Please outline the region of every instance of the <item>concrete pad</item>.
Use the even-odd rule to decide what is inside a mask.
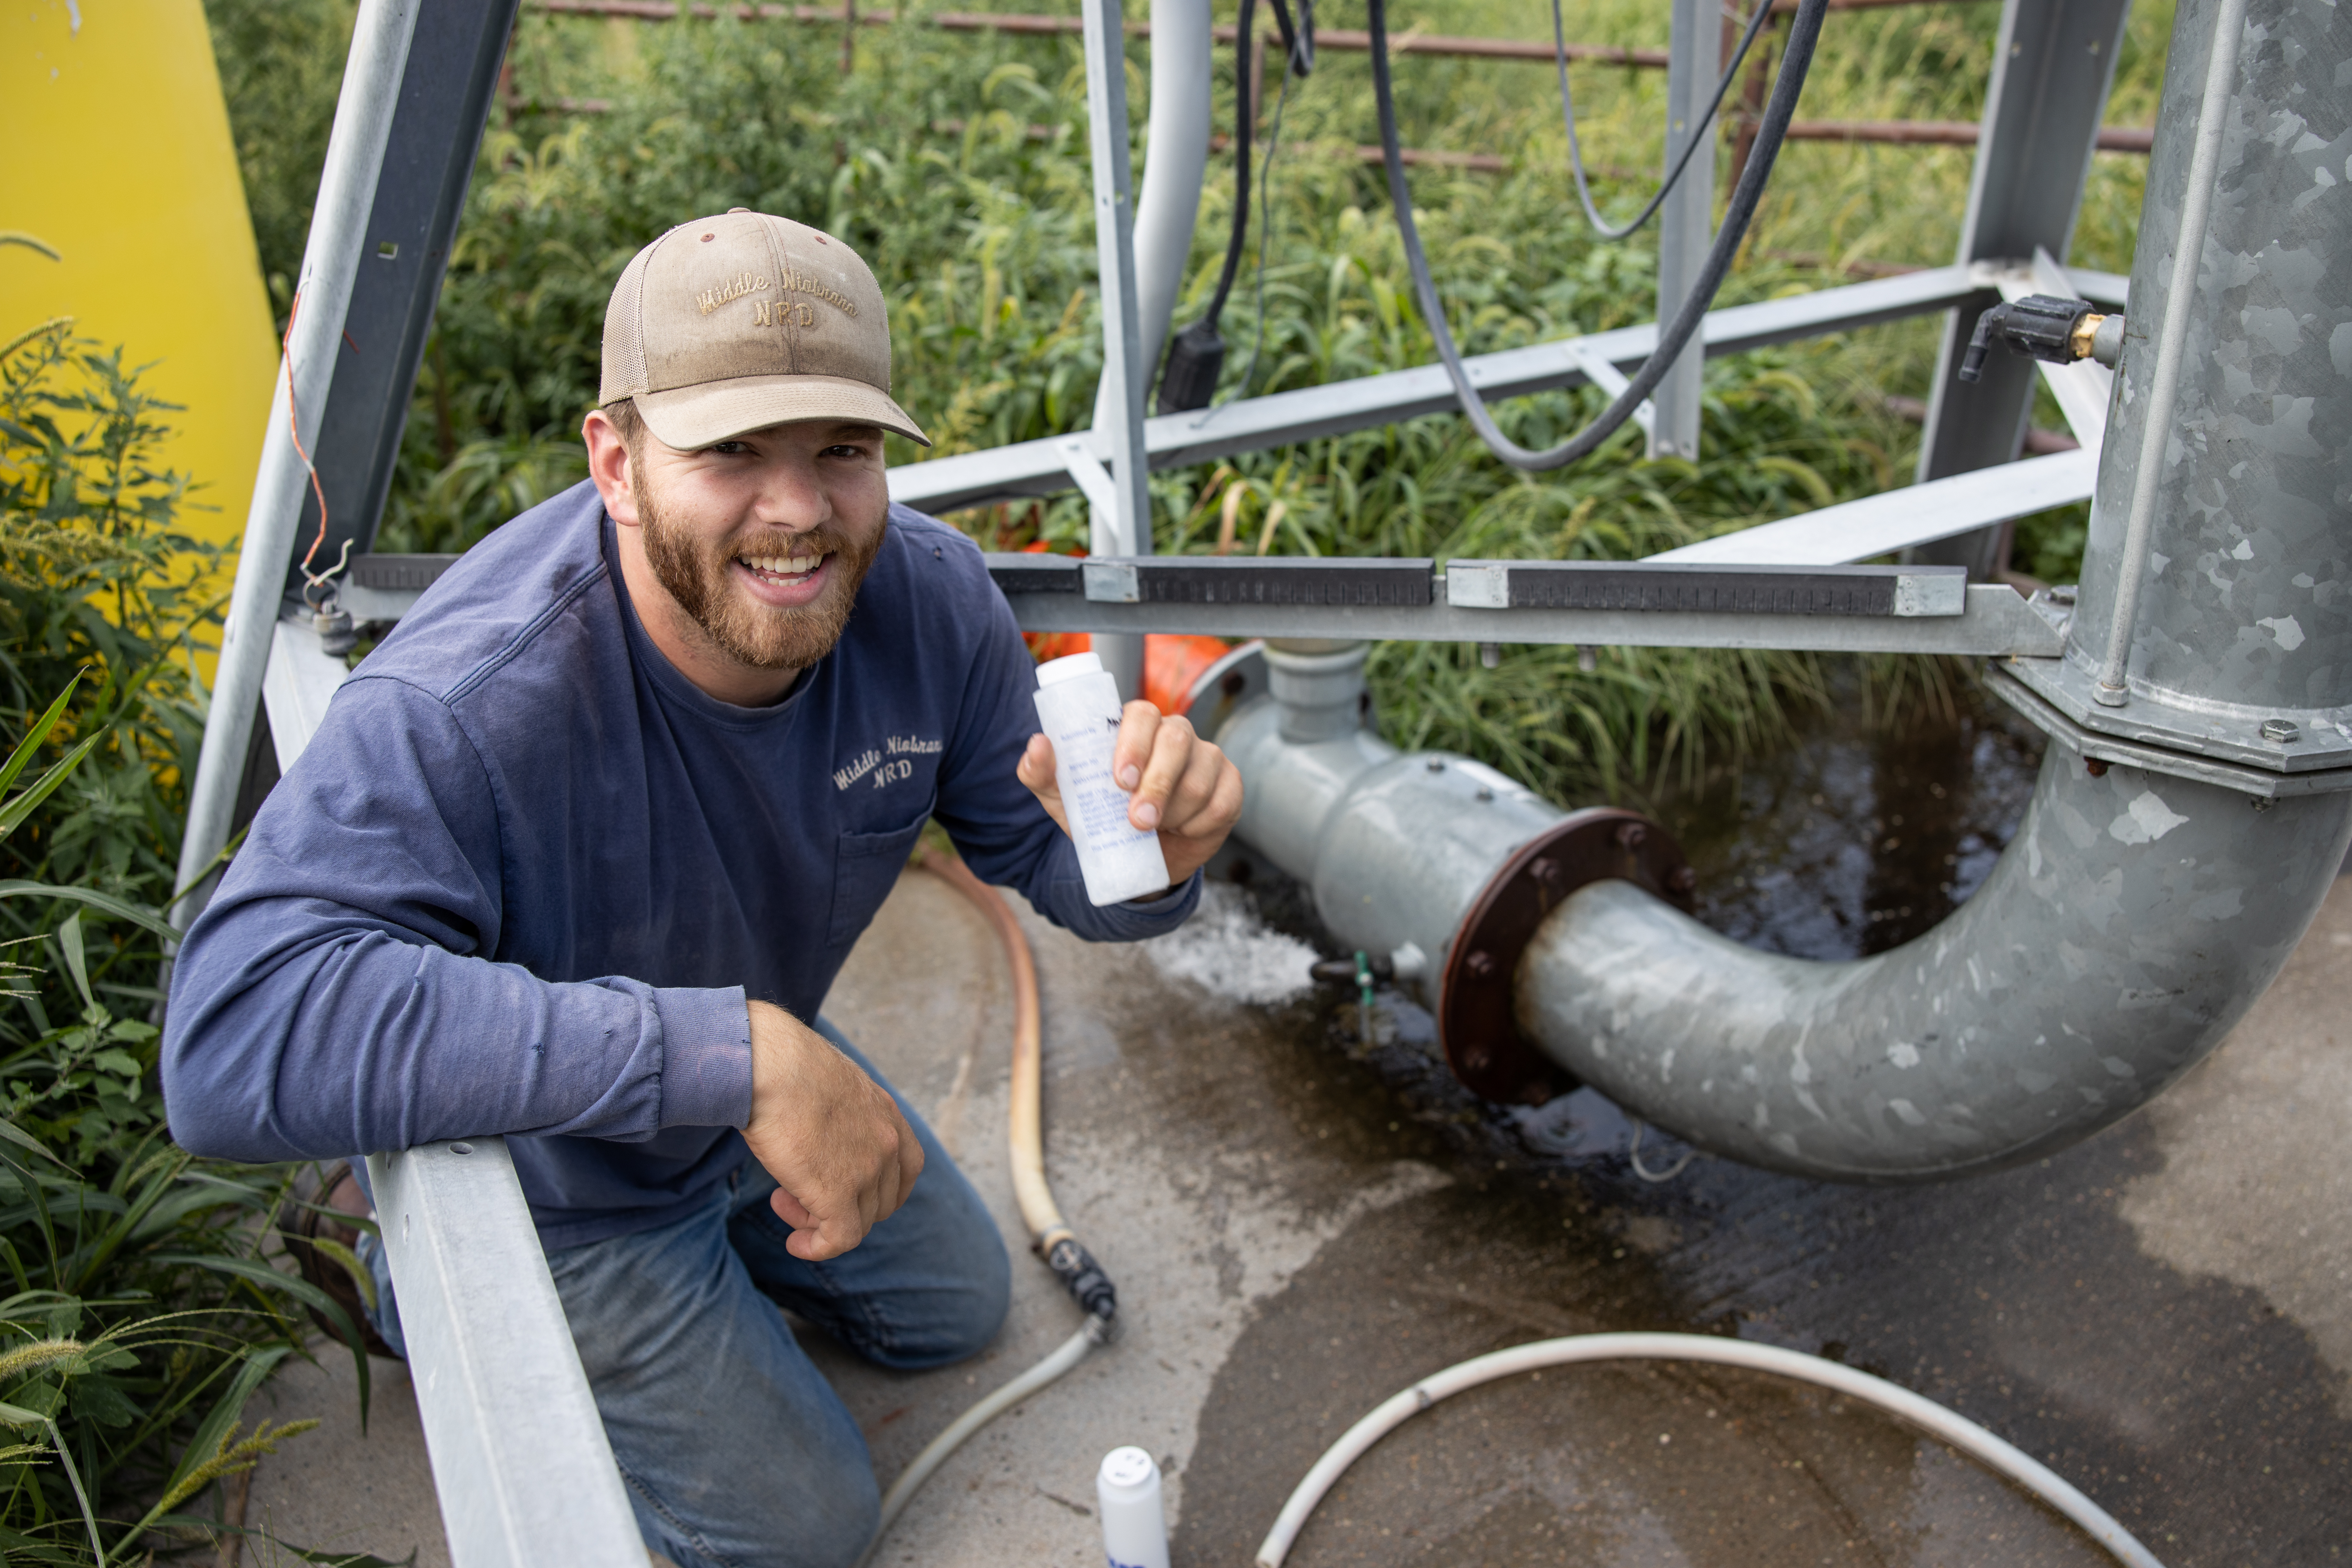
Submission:
[[[2352,889],[2340,884],[2310,940],[2217,1058],[2146,1115],[2038,1165],[1958,1186],[1905,1191],[1822,1186],[1705,1160],[1664,1186],[1626,1172],[1623,1121],[1587,1092],[1534,1112],[1480,1107],[1418,1054],[1428,1020],[1388,997],[1367,1050],[1351,1005],[1240,1001],[1252,932],[1228,958],[1082,945],[1017,907],[1035,946],[1045,1002],[1049,1170],[1067,1215],[1120,1286],[1122,1338],[974,1440],[919,1496],[879,1561],[1088,1567],[1102,1561],[1090,1478],[1103,1451],[1133,1441],[1162,1459],[1179,1568],[1245,1563],[1289,1489],[1328,1442],[1391,1393],[1459,1359],[1537,1337],[1626,1327],[1727,1332],[1834,1356],[1951,1404],[2081,1484],[2176,1567],[2344,1561],[2352,1528],[2352,1420],[2346,1413],[2352,1214],[2327,1135],[2347,1088],[2328,984],[2352,935]],[[1904,1427],[1829,1394],[1714,1369],[1597,1366],[1495,1384],[1440,1405],[1391,1435],[1328,1499],[1290,1561],[1321,1564],[2078,1565],[2108,1560],[2059,1518]],[[1003,1142],[1011,1000],[992,937],[945,884],[917,871],[901,879],[826,1010],[935,1120],[1020,1249]],[[278,1411],[331,1422],[264,1468],[253,1500],[292,1538],[443,1562],[405,1382],[384,1366],[369,1436],[332,1411],[349,1364],[278,1379]],[[911,1376],[870,1368],[816,1335],[806,1341],[863,1425],[884,1483],[963,1406],[1066,1338],[1079,1315],[1042,1267],[1016,1256],[1014,1311],[1001,1342],[973,1364]]]
[[[2134,1180],[2124,1193],[2121,1211],[2149,1254],[2188,1275],[2214,1277],[2256,1292],[2269,1307],[2301,1325],[2330,1370],[2338,1413],[2352,1418],[2352,1166],[2338,1157],[2352,1101],[2352,1027],[2335,994],[2352,961],[2352,886],[2340,879],[2296,956],[2238,1028],[2231,1047],[2216,1054],[2150,1106],[2147,1113],[2166,1159],[2161,1169]]]

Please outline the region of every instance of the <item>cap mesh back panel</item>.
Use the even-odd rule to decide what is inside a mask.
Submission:
[[[603,382],[598,403],[608,404],[646,390],[647,379],[641,308],[644,278],[651,257],[661,242],[657,240],[639,251],[622,274],[608,307],[603,342]]]

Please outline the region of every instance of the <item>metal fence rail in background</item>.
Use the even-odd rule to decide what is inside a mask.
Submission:
[[[1982,128],[1972,122],[1921,121],[1799,121],[1787,132],[1790,140],[1975,147]],[[1550,64],[1555,58],[1554,45],[1546,41],[1410,33],[1391,39],[1392,53]],[[667,22],[681,16],[715,20],[720,8],[708,5],[679,5],[668,0],[526,0],[526,8],[547,14]],[[1039,36],[1076,35],[1081,28],[1077,16],[1014,13],[936,13],[921,18],[923,25],[949,32],[996,31]],[[744,19],[877,27],[895,24],[895,11],[767,4],[733,6],[734,15]],[[1669,62],[1667,50],[1574,42],[1564,45],[1570,60],[1664,70]],[[1407,149],[1407,163],[1460,167],[1485,173],[1506,173],[1512,161],[1500,154]],[[2146,155],[2153,145],[2151,127],[2108,126],[2098,132],[2098,151]],[[1370,35],[1365,30],[1318,27],[1314,35],[1317,48],[1336,52],[1367,52]],[[1975,0],[1830,0],[1831,10],[1875,10],[1937,4],[1968,4]],[[593,114],[610,110],[609,100],[566,97],[536,105],[561,112]],[[1755,115],[1736,110],[1722,117],[1742,141],[1752,131]],[[1129,37],[1149,38],[1150,24],[1129,21],[1124,27]],[[1233,42],[1235,27],[1221,24],[1212,31],[1219,42]],[[1773,0],[1776,16],[1794,13],[1794,0]],[[1368,163],[1380,160],[1378,147],[1359,148]],[[1050,127],[1031,127],[1033,134],[1050,134]],[[1261,57],[1272,35],[1259,39]],[[1263,61],[1253,78],[1264,81]]]

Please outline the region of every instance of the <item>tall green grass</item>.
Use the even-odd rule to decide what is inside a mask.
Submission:
[[[682,217],[740,205],[794,216],[850,238],[874,266],[891,301],[897,388],[939,442],[929,454],[894,440],[892,461],[906,462],[1066,431],[1089,422],[1099,364],[1082,64],[1074,38],[944,33],[908,22],[859,33],[855,71],[842,75],[838,28],[719,20],[656,24],[530,14],[513,47],[517,100],[488,137],[405,437],[382,548],[457,549],[583,472],[575,428],[596,390],[603,307],[613,279],[635,247]],[[1648,462],[1632,432],[1570,470],[1526,477],[1493,460],[1453,414],[1154,476],[1155,538],[1161,551],[1265,548],[1276,552],[1624,558],[1907,482],[1918,438],[1885,401],[1927,392],[1939,321],[1897,323],[1716,362],[1707,371],[1702,460]],[[1572,649],[1509,648],[1494,672],[1455,649],[1392,647],[1373,665],[1384,722],[1402,739],[1468,749],[1556,796],[1621,790],[1724,749],[1767,743],[1827,685],[1806,656],[1604,650],[1587,673]],[[1455,332],[1471,353],[1652,318],[1654,237],[1596,243],[1577,215],[1549,68],[1412,56],[1398,66],[1407,143],[1508,156],[1503,175],[1416,169],[1412,194]],[[1367,58],[1327,50],[1286,101],[1263,279],[1247,270],[1223,322],[1231,349],[1223,395],[1280,390],[1427,363],[1434,353],[1412,296],[1379,172],[1357,155],[1373,128]],[[1966,149],[1790,143],[1724,303],[1843,282],[1857,263],[1937,265],[1953,255],[1971,165]],[[1808,119],[1972,119],[1979,112],[2000,8],[1983,0],[1833,15],[1801,111]],[[1589,162],[1624,176],[1604,181],[1602,201],[1624,211],[1644,195],[1660,155],[1663,72],[1574,67]],[[2127,268],[2144,159],[2096,158],[2074,256],[2087,266]],[[1549,11],[1498,0],[1432,0],[1394,19],[1401,30],[1543,37]],[[2134,16],[2109,122],[2151,121],[2170,7],[2158,3]],[[1083,541],[1084,506],[1073,496],[956,519],[990,545]],[[1212,289],[1231,206],[1231,171],[1213,168],[1178,320],[1199,311]],[[1571,37],[1654,47],[1664,43],[1665,8],[1627,0],[1571,5]],[[1532,445],[1566,434],[1600,406],[1590,391],[1518,398],[1497,410],[1506,429]],[[2071,575],[2080,552],[2080,509],[2022,526],[2019,559],[2040,574]],[[1130,48],[1129,89],[1139,144],[1148,112],[1147,54]],[[1231,120],[1230,50],[1218,61],[1218,117]],[[1327,5],[1323,26],[1361,26],[1357,5]],[[603,99],[610,113],[566,113],[562,100]],[[1263,282],[1263,352],[1253,309]]]

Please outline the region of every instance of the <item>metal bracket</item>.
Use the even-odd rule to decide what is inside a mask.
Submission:
[[[1455,562],[1447,564],[1446,604],[1456,608],[1712,614],[1750,616],[1958,616],[1968,609],[1965,570],[1952,566],[1769,565],[1596,562]]]
[[[2190,703],[2164,692],[2133,687],[2130,702],[2123,708],[2106,708],[2093,698],[2095,674],[2069,658],[2011,658],[2001,671],[2066,724],[2106,746],[2132,746],[2131,764],[2187,777],[2211,778],[2265,795],[2352,787],[2352,708],[2253,710],[2231,704]],[[2285,788],[2282,781],[2326,774],[2342,772],[2347,782]],[[2270,779],[2271,788],[2239,784],[2242,771],[2247,780]],[[2127,760],[2118,752],[2110,760]]]
[[[2048,735],[2053,742],[2093,763],[2119,764],[2222,787],[2264,801],[2352,790],[2352,766],[2336,766],[2314,771],[2284,773],[2216,757],[2188,754],[2168,746],[2119,738],[2085,728],[2043,698],[2034,678],[2046,673],[2040,668],[2061,660],[2014,658],[1988,666],[1985,678],[1990,689]]]

